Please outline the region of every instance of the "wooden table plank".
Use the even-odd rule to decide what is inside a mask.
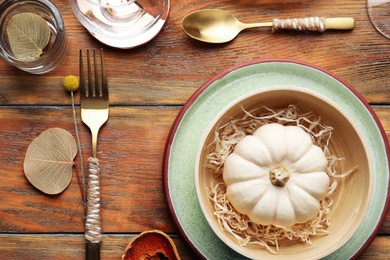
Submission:
[[[280,5],[272,7],[247,0],[239,4],[231,1],[210,1],[203,3],[188,0],[182,1],[172,0],[171,12],[166,25],[158,36],[150,43],[139,48],[128,50],[118,50],[104,46],[92,38],[77,21],[68,5],[68,1],[53,1],[58,5],[64,16],[69,40],[68,54],[62,66],[52,73],[40,76],[32,75],[16,70],[4,62],[0,62],[0,87],[0,104],[68,104],[68,99],[61,86],[63,78],[69,74],[78,74],[78,49],[105,47],[113,103],[122,104],[183,104],[192,93],[202,84],[218,73],[238,64],[256,59],[285,58],[298,60],[317,65],[337,75],[353,86],[370,102],[380,103],[389,101],[389,73],[390,47],[387,39],[377,32],[369,20],[365,7],[367,1],[345,0],[326,0],[306,1],[290,6]],[[186,36],[181,29],[181,20],[187,14],[200,8],[222,8],[235,14],[244,22],[267,20],[277,17],[299,17],[312,15],[335,16],[350,16],[356,18],[356,29],[347,32],[331,31],[323,33],[281,32],[272,33],[267,29],[253,29],[244,31],[230,44],[213,45],[197,42]],[[21,76],[26,80],[20,81]]]
[[[41,260],[56,260],[83,259],[85,258],[85,254],[83,250],[84,246],[84,236],[79,234],[73,235],[53,234],[49,234],[45,236],[31,235],[0,235],[0,250],[2,259],[18,259]],[[103,235],[101,250],[101,258],[109,260],[118,260],[122,255],[126,247],[134,238],[137,234],[127,234],[123,235]],[[180,238],[173,234],[172,238],[177,248],[182,259],[197,259],[187,246]]]
[[[38,236],[34,235],[0,235],[0,251],[4,259],[18,259],[41,260],[52,260],[85,259],[83,248],[84,239],[82,235],[55,235]],[[130,235],[104,235],[102,240],[101,255],[102,259],[109,260],[119,260],[126,247],[134,238],[138,234]],[[384,260],[389,258],[390,252],[390,237],[378,237],[373,242],[369,248],[365,251],[359,259],[367,260],[372,259]],[[184,260],[192,260],[199,259],[183,241],[179,236],[171,236],[178,250],[180,257]]]
[[[115,106],[110,108],[110,119],[102,129],[98,150],[101,162],[101,184],[103,231],[108,232],[121,232],[125,230],[140,231],[144,229],[161,229],[167,232],[172,232],[174,228],[169,218],[169,213],[165,202],[162,184],[162,159],[164,146],[172,123],[181,107],[140,106],[132,107]],[[74,134],[74,128],[71,107],[12,107],[4,108],[0,107],[0,119],[3,123],[0,130],[0,138],[9,142],[0,142],[0,162],[2,166],[2,175],[5,181],[0,190],[0,219],[0,230],[15,232],[83,232],[81,195],[75,174],[69,187],[62,194],[55,196],[48,196],[34,189],[28,182],[24,175],[22,166],[26,149],[32,140],[47,128],[58,127],[65,129]],[[390,135],[390,106],[375,106],[374,108],[379,118],[384,124],[385,129]],[[82,125],[78,118],[80,129],[80,136],[83,151],[90,151],[90,139],[88,129]],[[390,233],[388,223],[383,233]],[[75,163],[79,165],[79,159],[75,158]],[[85,160],[89,154],[83,154]]]

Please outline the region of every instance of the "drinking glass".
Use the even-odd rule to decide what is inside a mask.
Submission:
[[[75,15],[82,25],[98,40],[105,44],[113,47],[126,49],[141,45],[153,39],[160,31],[168,16],[170,5],[170,0],[70,0],[71,7]]]
[[[389,16],[390,10],[390,0],[368,0],[367,3],[368,13],[371,21],[377,30],[385,36],[389,38],[390,38],[390,14]]]
[[[62,62],[65,56],[67,47],[67,40],[64,23],[63,19],[59,11],[54,4],[47,0],[6,0],[0,4],[0,57],[10,64],[24,71],[34,74],[41,74],[49,72],[58,67]],[[43,18],[50,28],[50,34],[48,44],[44,48],[42,53],[38,58],[22,59],[13,52],[7,30],[11,20],[16,14],[27,13],[38,15]]]

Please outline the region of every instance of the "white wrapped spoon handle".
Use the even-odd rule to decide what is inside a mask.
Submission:
[[[306,31],[314,31],[323,32],[328,29],[339,30],[352,30],[355,26],[355,19],[348,17],[334,18],[312,17],[308,17],[304,18],[282,19],[273,19],[272,24],[273,31],[283,29],[287,30]]]

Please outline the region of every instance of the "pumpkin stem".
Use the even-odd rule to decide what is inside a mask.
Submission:
[[[291,175],[290,174],[284,166],[281,166],[270,170],[269,175],[271,183],[275,186],[284,187]]]

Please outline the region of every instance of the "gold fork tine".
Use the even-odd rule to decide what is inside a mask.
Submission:
[[[102,96],[100,92],[99,85],[99,75],[97,63],[96,58],[96,53],[94,48],[93,50],[93,55],[94,67],[95,85],[94,92],[94,96]],[[103,73],[103,72],[104,71],[100,72]]]
[[[93,83],[92,78],[92,69],[90,55],[89,49],[87,49],[87,59],[88,81],[87,97],[92,97],[94,92],[92,86]],[[94,54],[94,58],[95,59],[95,56]],[[96,61],[94,60],[94,62]]]
[[[108,84],[106,70],[104,56],[103,51],[101,51],[101,69],[102,75],[101,73],[102,79],[102,96],[107,96],[108,98]]]
[[[80,50],[79,55],[79,75],[80,81],[79,85],[81,94],[80,97],[82,100],[85,97],[86,93],[85,84],[84,67],[83,57],[82,50]]]

